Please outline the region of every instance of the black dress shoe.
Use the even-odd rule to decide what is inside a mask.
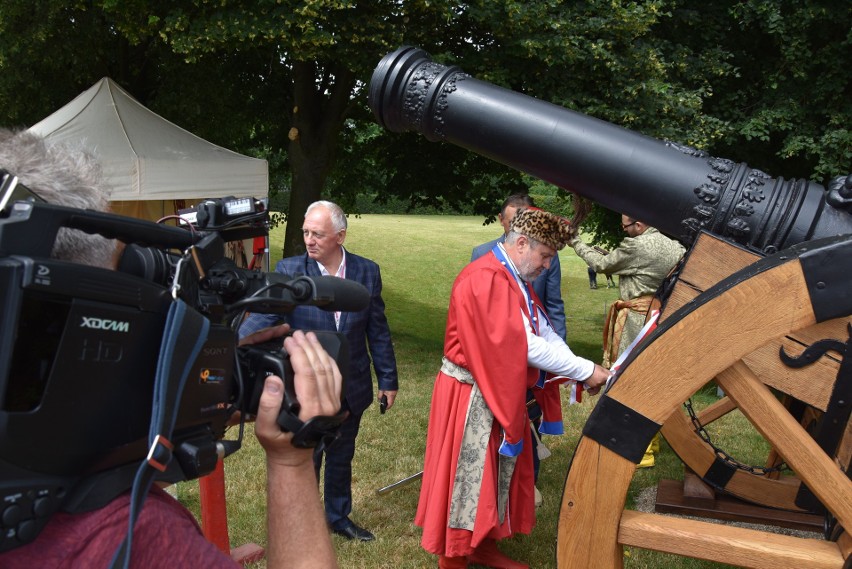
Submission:
[[[354,524],[351,521],[349,524],[341,528],[333,528],[332,532],[345,538],[351,540],[372,541],[376,538],[371,532]]]

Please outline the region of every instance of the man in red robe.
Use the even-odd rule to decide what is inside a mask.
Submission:
[[[594,395],[609,377],[609,371],[591,361],[576,356],[554,331],[540,302],[529,284],[548,266],[555,255],[574,235],[570,227],[562,218],[535,208],[518,210],[504,243],[497,244],[492,251],[469,264],[457,277],[451,294],[445,338],[443,363],[434,386],[429,422],[421,493],[415,523],[423,528],[422,547],[439,556],[439,568],[463,568],[472,563],[498,568],[526,568],[498,552],[496,540],[531,531],[535,521],[533,463],[529,442],[530,426],[526,409],[526,391],[532,389],[545,408],[559,409],[557,382],[545,383],[545,373],[583,382],[587,391]],[[551,434],[562,433],[561,417],[558,423],[545,420],[542,431]]]

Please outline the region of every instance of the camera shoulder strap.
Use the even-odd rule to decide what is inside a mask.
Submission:
[[[134,526],[157,472],[164,472],[171,459],[173,447],[170,441],[176,420],[181,398],[190,369],[206,340],[210,326],[209,320],[194,310],[189,308],[184,301],[177,299],[171,305],[167,317],[160,350],[154,387],[151,423],[149,433],[149,452],[137,471],[132,488],[128,529],[127,535],[115,554],[112,563],[113,568],[129,566]]]

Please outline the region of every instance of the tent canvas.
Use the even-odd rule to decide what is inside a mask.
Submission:
[[[203,199],[229,196],[262,198],[268,195],[268,169],[266,161],[242,155],[211,143],[177,126],[146,108],[109,78],[105,77],[63,107],[31,127],[30,131],[45,137],[49,142],[82,143],[101,161],[106,181],[110,187],[113,210],[119,213],[147,219],[154,219],[173,213],[176,208],[194,204]]]

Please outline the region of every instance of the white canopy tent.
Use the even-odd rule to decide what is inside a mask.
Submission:
[[[102,165],[104,177],[111,190],[111,208],[114,213],[155,221],[206,199],[230,196],[264,198],[268,196],[268,166],[266,161],[239,154],[211,143],[179,127],[146,108],[109,78],[105,77],[70,102],[29,129],[52,143],[82,144],[96,156]],[[231,250],[236,261],[241,261],[239,252]]]
[[[230,196],[264,198],[268,193],[268,169],[266,161],[242,155],[208,142],[177,126],[146,108],[109,78],[104,77],[69,103],[29,129],[52,142],[82,143],[94,153],[103,166],[104,176],[112,191],[111,199],[114,212],[146,219],[155,219],[175,212],[176,199],[179,207],[189,206],[203,199]]]

